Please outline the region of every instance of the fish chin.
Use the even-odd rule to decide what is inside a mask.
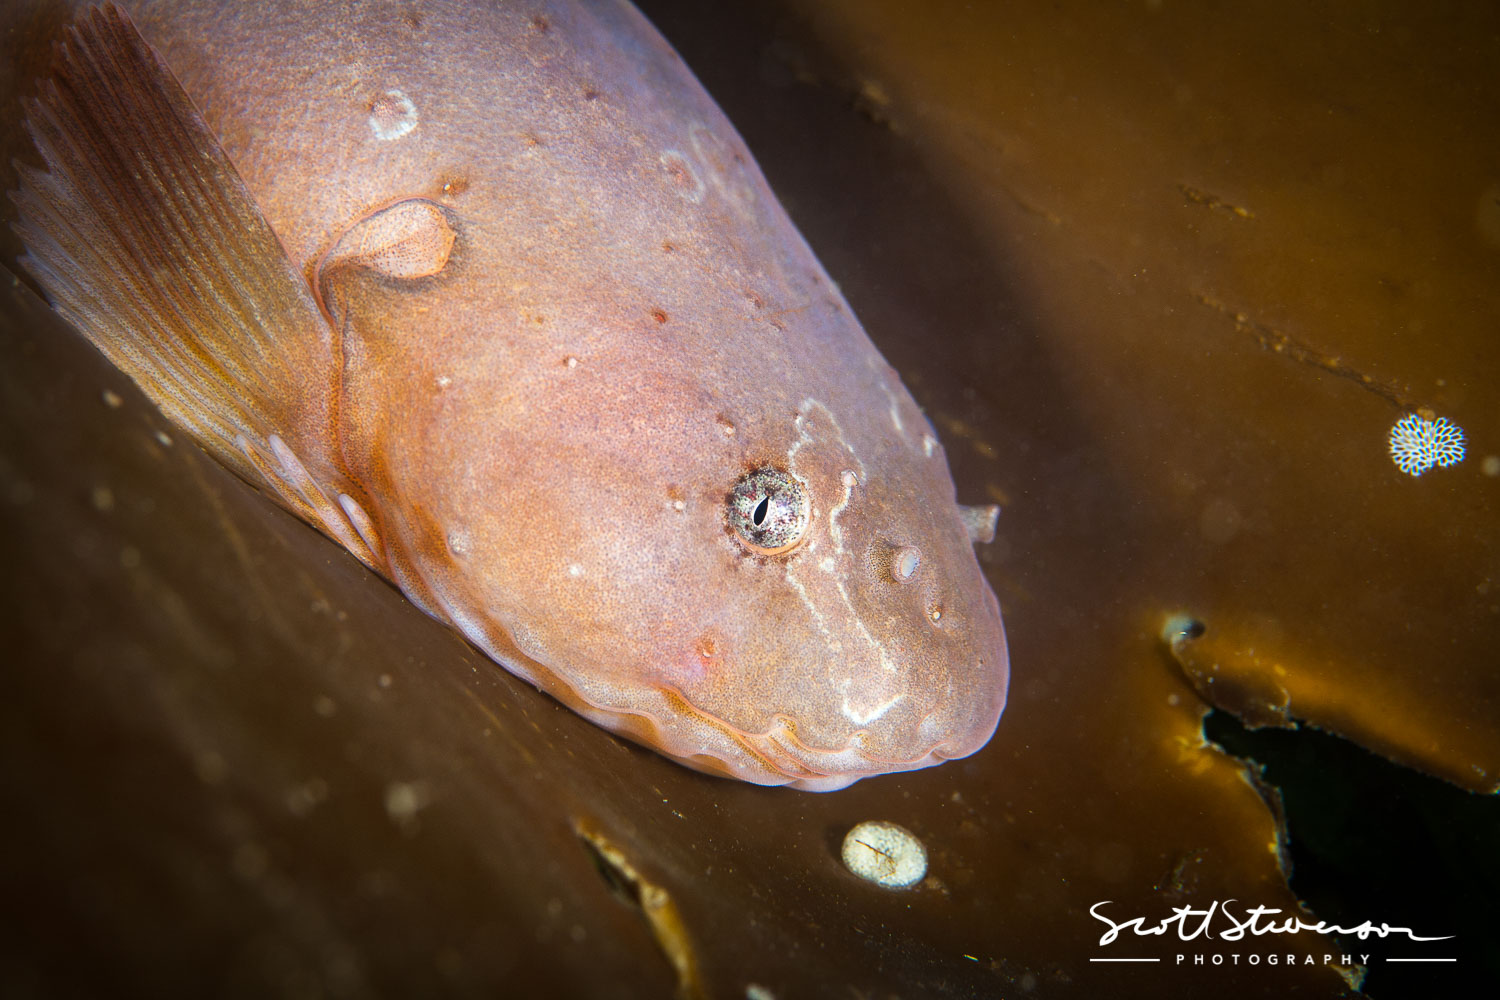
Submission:
[[[995,726],[964,749],[948,752],[954,745],[949,741],[912,759],[891,759],[872,752],[869,746],[871,739],[867,732],[859,731],[844,748],[830,750],[810,747],[797,740],[794,724],[783,717],[778,717],[776,726],[769,733],[743,737],[775,770],[778,777],[766,784],[784,784],[800,790],[822,792],[840,790],[863,778],[925,768],[972,753],[986,743]]]
[[[825,792],[841,790],[864,778],[924,768],[973,753],[987,741],[994,728],[962,749],[953,750],[951,741],[909,760],[884,759],[868,752],[868,734],[860,731],[844,748],[826,749],[807,746],[797,739],[794,722],[780,715],[766,733],[744,733],[718,719],[697,710],[676,692],[663,692],[659,712],[653,713],[636,708],[626,711],[572,703],[575,710],[597,724],[644,745],[698,771],[765,786],[784,786],[804,791]],[[700,725],[682,725],[685,718],[696,718]],[[636,702],[650,701],[637,695]]]
[[[1005,707],[1009,668],[1006,642],[997,603],[986,582],[978,578],[976,607],[953,601],[947,623],[965,622],[946,643],[869,643],[870,634],[857,620],[832,640],[837,653],[797,644],[779,645],[762,631],[758,648],[732,672],[733,683],[679,686],[672,708],[679,715],[691,714],[712,730],[711,738],[698,731],[689,744],[674,743],[669,732],[655,732],[650,744],[699,769],[725,771],[694,764],[691,757],[708,751],[738,779],[814,791],[835,791],[865,777],[921,769],[971,755],[989,743]],[[765,696],[754,700],[738,698],[735,693],[757,682],[766,684]],[[799,669],[781,669],[787,662],[804,664]],[[774,706],[770,714],[756,711],[756,706]],[[734,650],[732,638],[719,644]],[[797,632],[787,627],[776,638]],[[658,675],[658,684],[675,686]]]
[[[561,671],[522,650],[540,651],[526,640],[526,628],[503,628],[487,615],[473,613],[452,599],[452,590],[430,590],[437,612],[510,672],[534,684],[588,720],[700,772],[766,786],[783,786],[810,792],[838,791],[866,777],[924,768],[972,754],[988,741],[998,722],[1003,701],[967,730],[966,738],[955,739],[951,721],[928,715],[919,727],[918,739],[927,740],[932,749],[905,757],[880,750],[870,731],[857,730],[843,747],[812,747],[798,739],[796,721],[778,713],[767,732],[748,733],[696,705],[674,687],[626,680],[616,671]]]
[[[698,771],[756,784],[819,792],[840,790],[866,777],[925,768],[972,754],[989,742],[1004,708],[1007,673],[1003,630],[997,633],[998,659],[976,661],[953,671],[954,683],[970,691],[968,697],[906,697],[890,699],[897,705],[855,725],[841,701],[814,698],[805,700],[797,712],[778,711],[745,725],[733,722],[701,692],[688,690],[657,673],[624,663],[599,663],[598,650],[565,649],[515,617],[492,609],[464,586],[461,577],[440,573],[429,565],[401,580],[404,591],[423,598],[424,608],[449,622],[510,672],[534,684],[589,721]],[[1000,629],[997,607],[992,622]]]
[[[666,686],[642,689],[635,685],[587,683],[587,694],[561,681],[573,697],[559,696],[594,723],[643,744],[696,770],[757,784],[818,792],[838,791],[866,777],[920,769],[968,756],[986,745],[995,730],[1003,707],[1003,698],[988,707],[972,705],[973,717],[957,721],[940,712],[926,716],[915,728],[882,733],[859,729],[840,747],[817,747],[799,739],[796,719],[776,714],[765,732],[746,732],[692,702],[680,691]],[[905,754],[897,748],[903,742],[927,748]],[[627,710],[600,701],[633,706]]]
[[[968,600],[950,599],[943,623],[952,633],[934,631],[921,642],[874,642],[868,628],[878,626],[881,615],[851,616],[834,632],[835,616],[783,617],[769,630],[757,619],[775,590],[751,591],[758,599],[716,600],[713,625],[682,625],[633,636],[605,630],[601,615],[567,618],[567,628],[557,629],[552,620],[494,600],[498,587],[484,583],[504,570],[474,570],[487,546],[474,545],[463,558],[414,559],[400,586],[438,617],[446,619],[508,671],[536,685],[589,721],[698,771],[757,784],[811,791],[837,791],[863,778],[924,768],[973,754],[989,741],[1004,707],[1009,668],[998,604],[976,567]],[[628,620],[701,622],[701,605],[644,606]],[[635,597],[650,593],[649,587],[622,585],[616,579],[595,600],[603,608],[615,591]],[[769,589],[785,574],[769,564],[757,568]],[[795,613],[808,607],[800,598],[790,605]]]

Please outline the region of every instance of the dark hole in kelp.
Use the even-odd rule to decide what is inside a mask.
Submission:
[[[1263,782],[1279,791],[1285,818],[1290,888],[1319,919],[1346,928],[1366,922],[1410,928],[1420,936],[1454,935],[1449,941],[1400,943],[1405,935],[1363,942],[1351,934],[1336,938],[1345,952],[1422,957],[1455,957],[1457,962],[1397,964],[1373,958],[1362,992],[1377,999],[1422,995],[1450,976],[1471,984],[1500,977],[1500,953],[1491,944],[1500,934],[1500,856],[1500,798],[1472,793],[1395,764],[1338,737],[1309,727],[1247,729],[1230,713],[1215,710],[1204,719],[1204,735],[1231,754],[1259,765]]]

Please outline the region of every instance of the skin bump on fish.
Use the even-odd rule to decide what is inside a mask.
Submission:
[[[126,10],[111,4],[81,13],[59,47],[56,70],[25,108],[42,169],[24,164],[15,200],[25,265],[58,310],[212,455],[337,541],[503,665],[596,723],[708,774],[817,791],[972,754],[991,738],[1005,703],[1009,665],[999,608],[970,545],[994,535],[995,508],[961,509],[934,431],[784,213],[738,135],[665,41],[626,3],[548,2],[524,13],[505,5],[431,2],[414,25],[393,4],[339,8],[340,31],[330,36],[331,0],[272,15],[260,5],[222,4],[211,40],[179,0],[142,0]],[[236,89],[254,75],[256,101]]]

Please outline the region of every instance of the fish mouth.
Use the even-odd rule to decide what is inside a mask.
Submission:
[[[600,698],[597,683],[588,693],[546,669],[530,672],[535,682],[579,714],[612,733],[630,739],[682,765],[704,773],[765,786],[782,786],[810,792],[836,792],[868,777],[917,770],[968,756],[985,746],[999,722],[999,711],[978,738],[945,738],[936,741],[928,750],[906,757],[878,753],[870,748],[871,734],[858,729],[842,747],[822,748],[801,741],[794,718],[778,712],[765,732],[746,731],[694,703],[679,689],[669,686],[633,690],[629,699]]]
[[[971,754],[983,746],[989,738],[973,741],[965,748],[951,740],[943,740],[925,752],[909,757],[882,755],[868,749],[869,732],[858,730],[841,748],[821,748],[807,744],[797,737],[795,720],[783,714],[774,715],[770,729],[760,733],[744,731],[694,704],[679,692],[675,694],[699,718],[719,732],[731,744],[729,753],[717,753],[707,748],[690,756],[673,755],[691,767],[759,784],[783,786],[814,792],[838,791],[866,777],[920,769]]]
[[[579,715],[606,730],[629,739],[697,771],[766,786],[784,786],[811,792],[837,791],[867,777],[919,769],[967,756],[985,746],[999,721],[1003,699],[986,726],[965,728],[967,736],[939,738],[926,751],[905,758],[871,750],[869,730],[857,730],[842,747],[824,748],[807,744],[798,737],[796,719],[777,712],[766,732],[745,731],[696,703],[673,685],[641,685],[604,672],[591,677],[560,671],[521,650],[509,631],[483,616],[466,613],[452,595],[433,591],[434,602],[460,631],[512,674],[539,687]]]
[[[882,757],[866,748],[869,733],[860,729],[844,746],[832,749],[810,746],[797,738],[795,721],[779,713],[765,732],[747,732],[696,706],[676,688],[656,688],[657,706],[649,708],[640,703],[630,708],[608,707],[578,697],[578,690],[565,686],[565,691],[553,693],[581,715],[603,728],[637,742],[687,767],[708,774],[766,786],[782,786],[810,792],[838,791],[864,778],[924,768],[968,755],[984,745],[984,739],[953,751],[954,741],[946,740],[925,752],[909,758]]]

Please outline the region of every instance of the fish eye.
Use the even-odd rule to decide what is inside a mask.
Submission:
[[[750,473],[739,480],[727,498],[726,515],[729,523],[743,543],[751,550],[759,554],[778,554],[794,548],[803,538],[809,519],[807,496],[803,485],[791,475],[772,468],[763,468]]]

